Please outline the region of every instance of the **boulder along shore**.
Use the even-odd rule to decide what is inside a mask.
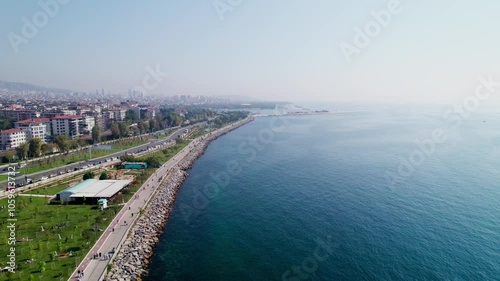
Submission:
[[[154,247],[158,242],[173,205],[178,190],[188,175],[186,171],[191,168],[195,160],[199,158],[204,152],[210,142],[227,133],[237,128],[254,120],[252,115],[243,120],[214,131],[193,141],[194,146],[185,157],[169,170],[165,179],[157,189],[156,193],[146,207],[143,214],[139,217],[130,231],[113,260],[111,269],[104,280],[142,280],[141,278],[147,271],[149,260],[153,254]]]

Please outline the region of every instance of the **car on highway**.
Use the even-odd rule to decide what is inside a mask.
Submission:
[[[18,188],[23,186],[25,184],[21,183],[17,183],[16,186],[17,188],[18,186]]]
[[[50,179],[46,176],[43,177],[42,178],[41,176],[40,181],[44,181]]]
[[[53,178],[57,176],[56,174],[51,174],[50,173],[49,178]]]

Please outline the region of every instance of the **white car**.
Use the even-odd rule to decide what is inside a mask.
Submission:
[[[45,176],[43,177],[42,178],[41,176],[40,181],[48,180],[49,178]]]

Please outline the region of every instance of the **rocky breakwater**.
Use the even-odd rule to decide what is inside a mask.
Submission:
[[[174,202],[175,196],[181,184],[187,175],[185,172],[177,167],[174,167],[169,174],[169,179],[163,182],[162,186],[158,190],[154,197],[147,207],[144,213],[136,222],[123,243],[112,264],[112,268],[105,280],[141,280],[140,276],[144,273],[149,263],[149,259],[153,253],[153,248],[159,240],[164,225],[170,213],[171,208]]]
[[[191,168],[195,160],[202,156],[210,142],[248,123],[254,120],[254,116],[249,116],[243,120],[236,122],[229,126],[224,127],[211,132],[210,133],[199,138],[194,140],[195,146],[191,149],[190,153],[179,162],[179,167],[183,170],[187,170]]]
[[[152,256],[154,247],[158,242],[173,205],[177,191],[185,179],[188,175],[185,171],[192,167],[193,162],[204,153],[206,148],[211,141],[245,124],[254,120],[252,116],[231,125],[214,131],[193,141],[193,145],[190,149],[189,153],[183,158],[170,170],[166,180],[162,183],[154,197],[147,206],[143,214],[136,222],[113,260],[111,269],[104,280],[141,280],[141,276],[145,273],[149,263],[149,258]]]

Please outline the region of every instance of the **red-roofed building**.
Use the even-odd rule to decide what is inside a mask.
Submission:
[[[42,140],[42,142],[49,142],[51,138],[52,132],[52,124],[49,118],[31,118],[33,119],[28,119],[20,121],[15,122],[14,125],[15,128],[25,130],[27,140],[34,138],[38,138]]]
[[[4,130],[0,132],[0,145],[3,150],[6,150],[14,148],[26,142],[26,134],[24,130],[18,129],[7,129],[9,130]]]

